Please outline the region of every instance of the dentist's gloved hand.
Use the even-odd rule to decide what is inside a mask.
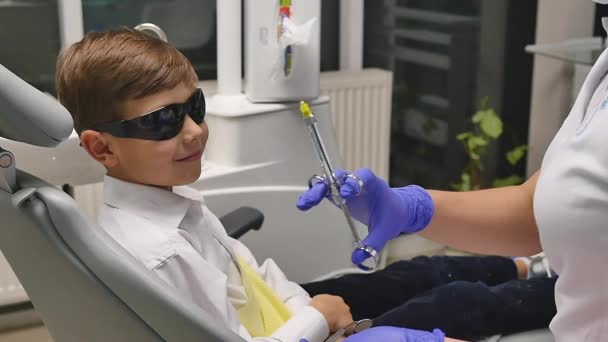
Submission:
[[[368,329],[353,335],[344,340],[344,342],[373,342],[377,341],[390,342],[445,342],[445,335],[440,329],[435,329],[431,332],[394,327],[383,326]]]
[[[357,196],[360,191],[359,183],[350,177],[346,179],[340,190],[340,195],[345,199],[351,214],[356,220],[368,226],[369,230],[368,236],[363,240],[363,244],[373,247],[378,252],[385,246],[388,241],[397,237],[402,233],[413,233],[422,230],[429,224],[434,213],[434,204],[432,198],[426,190],[416,185],[412,185],[400,188],[390,188],[386,181],[378,177],[369,169],[359,169],[354,174],[363,182],[363,191]],[[316,182],[313,187],[302,194],[296,204],[299,209],[305,211],[319,204],[328,194],[328,187],[322,182]],[[341,171],[336,171],[336,177],[341,178],[347,172]],[[359,257],[364,259],[365,255],[357,256],[353,254],[353,263],[361,260],[355,260]]]

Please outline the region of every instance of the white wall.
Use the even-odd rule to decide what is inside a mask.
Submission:
[[[530,128],[529,142],[530,150],[528,156],[527,170],[530,175],[540,168],[543,156],[547,148],[560,127],[565,113],[569,112],[572,98],[573,65],[545,57],[536,56],[534,63],[531,107],[530,116]],[[556,43],[567,39],[589,37],[593,34],[593,23],[595,6],[591,0],[539,0],[537,21],[536,44]]]

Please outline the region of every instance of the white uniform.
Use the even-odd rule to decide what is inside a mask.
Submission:
[[[569,341],[608,341],[608,76],[608,53],[604,52],[588,76],[572,110],[547,151],[543,161],[534,199],[534,210],[543,248],[559,277],[555,290],[557,314],[550,326],[558,342]]]
[[[99,212],[99,224],[113,238],[138,260],[170,285],[186,300],[192,301],[224,323],[230,329],[248,341],[275,341],[292,342],[305,338],[310,342],[323,341],[329,333],[327,323],[322,314],[308,305],[310,297],[300,286],[287,280],[284,274],[270,258],[260,267],[250,251],[242,243],[229,237],[218,219],[207,208],[199,191],[186,187],[174,187],[173,192],[154,187],[125,182],[106,175],[104,183],[104,205]],[[292,318],[269,338],[252,338],[239,321],[235,309],[247,300],[239,272],[233,261],[231,254],[240,256],[250,264],[283,301],[293,314]]]

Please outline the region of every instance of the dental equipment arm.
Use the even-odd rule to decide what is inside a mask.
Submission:
[[[71,115],[58,101],[49,95],[39,96],[41,92],[18,77],[0,64],[0,110],[9,115],[3,115],[0,124],[0,136],[11,140],[43,147],[54,147],[68,138],[72,131],[73,124]],[[22,127],[29,127],[25,131]],[[36,96],[34,101],[32,95]]]
[[[68,138],[72,131],[72,120],[71,116],[64,107],[60,105],[58,101],[49,96],[43,94],[38,90],[24,81],[0,64],[0,109],[1,113],[0,118],[0,137],[32,145],[52,148]],[[17,192],[15,156],[9,151],[5,150],[0,145],[0,191],[5,191],[11,193]]]

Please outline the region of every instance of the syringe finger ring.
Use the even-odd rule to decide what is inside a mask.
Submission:
[[[358,188],[354,196],[354,197],[359,196],[362,192],[364,187],[364,183],[363,182],[360,178],[353,174],[345,174],[340,181],[342,184],[342,185],[346,183],[346,179],[350,178],[357,182],[358,186]]]
[[[323,177],[318,175],[314,175],[309,179],[308,184],[309,188],[311,188],[317,183],[321,182],[327,185],[326,179]]]

